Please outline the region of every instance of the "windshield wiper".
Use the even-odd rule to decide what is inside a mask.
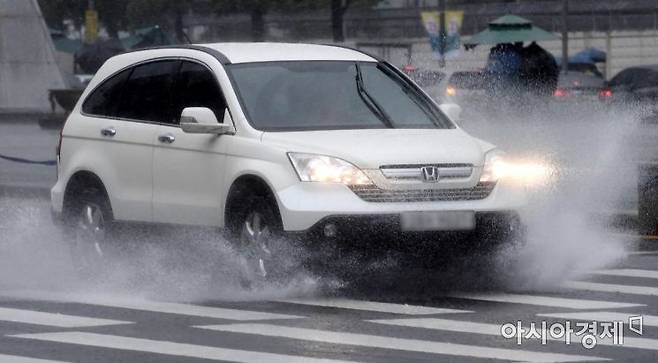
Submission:
[[[393,70],[379,64],[376,67],[384,73],[393,78],[395,82],[399,84],[402,90],[426,115],[431,116],[430,119],[436,126],[441,126],[435,121],[436,115],[435,113],[427,103],[421,101],[424,97],[421,92],[417,89],[410,86],[404,78],[403,78]]]
[[[390,117],[386,113],[380,105],[369,95],[364,86],[362,74],[361,69],[358,63],[355,63],[356,69],[356,84],[358,93],[361,99],[366,105],[379,119],[383,124],[389,128],[394,128],[393,124]]]

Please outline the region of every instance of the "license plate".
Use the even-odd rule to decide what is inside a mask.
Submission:
[[[434,212],[407,212],[400,215],[401,229],[404,231],[443,231],[466,230],[471,230],[475,228],[475,213],[472,211],[438,211]]]

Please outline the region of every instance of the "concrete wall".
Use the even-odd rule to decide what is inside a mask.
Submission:
[[[27,111],[46,111],[50,109],[50,104],[48,100],[48,89],[57,88],[64,88],[64,81],[56,61],[54,48],[36,0],[0,0],[0,112]]]

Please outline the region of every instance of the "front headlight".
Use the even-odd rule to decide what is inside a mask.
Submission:
[[[495,182],[504,174],[506,166],[504,160],[504,153],[499,150],[495,149],[490,151],[485,154],[485,159],[482,173],[480,178],[480,182]]]
[[[323,155],[299,153],[287,153],[288,156],[300,180],[306,182],[322,182],[339,183],[349,185],[360,185],[371,184],[370,179],[360,169],[348,162],[338,158]]]
[[[486,154],[483,170],[480,178],[480,182],[495,182],[501,179],[505,179],[517,184],[521,184],[527,186],[533,186],[548,185],[554,182],[557,175],[557,169],[550,163],[544,161],[528,160],[509,160],[501,150],[494,149]]]

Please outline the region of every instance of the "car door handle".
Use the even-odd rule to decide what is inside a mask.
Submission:
[[[102,136],[108,137],[112,137],[116,135],[117,132],[115,128],[111,127],[106,127],[108,128],[102,128],[100,132]]]
[[[175,137],[171,134],[163,134],[158,137],[158,140],[162,143],[167,143],[171,144],[172,143],[175,141]]]

